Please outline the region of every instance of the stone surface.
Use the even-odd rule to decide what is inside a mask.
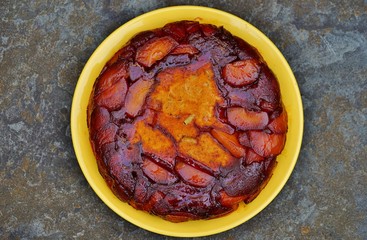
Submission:
[[[36,238],[57,239],[171,239],[139,228],[116,215],[100,200],[89,186],[78,165],[71,142],[69,117],[73,92],[79,75],[85,63],[96,47],[117,27],[136,16],[148,11],[166,6],[186,4],[209,6],[230,12],[246,20],[260,29],[279,47],[293,69],[302,94],[305,118],[305,133],[298,163],[286,186],[272,203],[253,219],[231,230],[204,239],[367,239],[367,81],[367,1],[291,1],[287,0],[269,1],[177,1],[82,1],[78,0],[49,3],[45,1],[19,1],[1,0],[0,5],[0,170],[0,239],[32,239]]]

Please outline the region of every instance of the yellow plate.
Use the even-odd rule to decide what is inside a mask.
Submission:
[[[142,15],[128,22],[120,27],[104,40],[91,56],[81,74],[76,87],[73,99],[71,113],[71,130],[73,143],[76,155],[81,168],[88,182],[99,197],[116,213],[128,221],[140,227],[153,232],[165,235],[184,237],[204,236],[218,233],[228,230],[241,224],[253,217],[263,209],[273,200],[283,187],[288,179],[297,161],[303,134],[303,112],[300,94],[296,80],[286,60],[274,44],[256,28],[240,18],[225,12],[209,8],[194,6],[178,6],[160,9]],[[288,113],[289,127],[285,148],[278,158],[278,164],[270,181],[255,200],[247,205],[241,204],[237,211],[218,219],[193,221],[181,223],[172,223],[155,216],[150,215],[142,211],[138,211],[115,197],[102,178],[98,171],[96,161],[89,142],[89,135],[86,123],[87,119],[86,110],[94,82],[105,64],[131,37],[142,31],[161,27],[167,23],[181,20],[197,20],[203,23],[208,23],[224,27],[234,35],[238,36],[257,48],[277,77],[280,84],[282,99]]]

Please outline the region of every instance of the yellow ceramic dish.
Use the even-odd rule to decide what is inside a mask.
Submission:
[[[297,161],[303,134],[303,112],[300,94],[297,83],[289,66],[282,54],[268,38],[257,29],[245,21],[231,14],[214,9],[194,6],[178,6],[156,10],[140,16],[124,24],[105,39],[92,55],[83,70],[78,81],[73,98],[71,114],[71,130],[74,149],[81,168],[88,182],[99,197],[116,213],[128,221],[140,227],[153,232],[165,235],[185,237],[204,236],[218,233],[228,230],[241,224],[253,217],[268,205],[282,189],[290,175]],[[288,113],[289,125],[286,144],[284,150],[277,158],[278,162],[273,175],[269,182],[256,199],[247,205],[243,204],[234,212],[218,219],[193,221],[178,223],[172,223],[142,211],[136,210],[127,204],[122,202],[111,192],[98,170],[95,158],[89,140],[86,110],[94,82],[105,64],[131,37],[142,31],[161,27],[167,23],[180,20],[194,20],[219,26],[223,26],[234,35],[238,36],[257,48],[260,53],[277,77],[280,84],[282,99]]]

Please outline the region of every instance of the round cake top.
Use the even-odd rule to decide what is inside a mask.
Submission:
[[[218,217],[233,211],[241,201],[249,202],[257,195],[268,179],[275,162],[275,157],[283,150],[287,128],[287,116],[281,102],[279,86],[274,75],[254,48],[225,30],[212,25],[188,21],[167,24],[162,28],[138,34],[108,62],[96,82],[89,106],[88,120],[92,146],[97,158],[99,169],[108,184],[116,195],[136,208],[155,214],[174,222],[196,219]]]

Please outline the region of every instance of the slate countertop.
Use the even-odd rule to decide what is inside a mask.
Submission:
[[[0,183],[0,239],[167,239],[171,238],[148,232],[133,225],[118,216],[101,201],[89,186],[81,171],[74,154],[70,133],[70,110],[73,93],[81,70],[96,47],[114,30],[127,21],[150,10],[173,5],[199,5],[217,8],[234,14],[256,26],[272,40],[285,56],[293,70],[300,88],[304,105],[305,129],[303,143],[298,162],[291,177],[282,191],[271,204],[253,219],[231,230],[204,239],[367,239],[367,22],[367,1],[243,1],[141,1],[68,1],[50,4],[45,1],[4,1],[0,2]]]

